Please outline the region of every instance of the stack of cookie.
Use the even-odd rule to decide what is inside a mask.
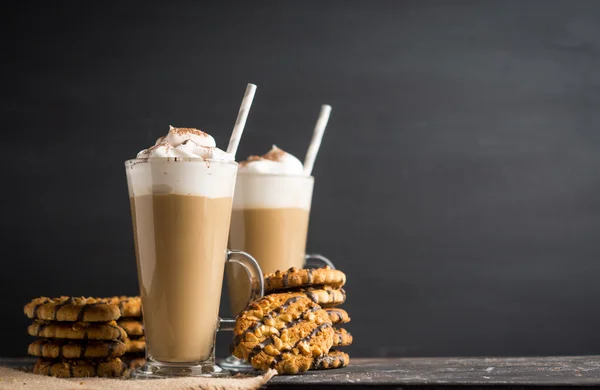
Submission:
[[[116,323],[123,316],[140,317],[141,303],[139,298],[118,297],[108,298],[62,297],[53,299],[42,297],[33,300],[25,306],[24,313],[34,321],[28,328],[28,334],[39,338],[29,345],[28,354],[40,357],[34,368],[34,373],[59,377],[87,377],[91,376],[116,377],[127,375],[133,364],[140,364],[139,360],[127,363],[122,359],[132,347],[128,344],[129,340],[126,331]]]
[[[332,348],[347,346],[352,343],[352,335],[338,326],[350,321],[348,313],[344,310],[337,307],[345,302],[346,296],[343,286],[347,279],[343,272],[326,267],[318,269],[298,269],[294,268],[265,275],[265,296],[252,304],[238,316],[234,332],[235,336],[232,347],[234,356],[247,360],[254,368],[263,370],[274,368],[281,374],[293,374],[313,369],[327,369],[344,367],[349,364],[349,354]]]
[[[144,329],[141,311],[141,301],[139,297],[127,298],[129,297],[114,297],[108,300],[113,303],[118,304],[121,311],[121,316],[117,321],[117,325],[124,329],[127,335],[127,339],[125,340],[126,352],[121,358],[129,368],[136,368],[142,366],[145,362],[145,356],[146,346]]]

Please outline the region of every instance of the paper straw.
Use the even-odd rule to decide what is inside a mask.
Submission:
[[[242,101],[234,127],[227,149],[227,153],[231,154],[235,157],[239,144],[246,122],[253,100],[257,86],[253,84],[248,84]]]
[[[320,147],[324,132],[328,122],[332,107],[328,105],[322,105],[318,120],[317,121],[314,130],[313,136],[309,147],[306,154],[304,165],[304,173],[306,176],[310,176],[318,153]]]

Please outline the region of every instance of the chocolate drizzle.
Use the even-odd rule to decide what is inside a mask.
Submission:
[[[332,308],[327,308],[326,311],[329,317],[332,321],[334,324],[338,324],[342,323],[349,322],[349,319],[346,312],[340,309]]]
[[[330,353],[319,356],[313,363],[313,368],[319,369],[320,368],[326,368],[333,364],[337,367],[342,364],[345,365],[347,364],[346,356],[343,354],[331,354],[332,350]]]
[[[43,346],[49,341],[47,340],[39,340],[41,341],[38,345],[38,356],[43,356]]]
[[[59,346],[58,353],[57,357],[62,357],[63,355],[63,347],[65,343],[64,341],[59,341]]]
[[[248,357],[248,361],[250,361],[267,346],[274,343],[273,338],[269,338],[258,344],[253,348]]]
[[[74,302],[74,300],[71,296],[71,298],[67,299],[60,303],[56,305],[54,311],[53,316],[53,320],[56,321],[57,321],[57,316],[60,309],[65,306]]]
[[[341,333],[335,333],[334,336],[338,339],[335,341],[335,345],[341,345],[343,341],[343,337]]]
[[[94,307],[100,304],[101,303],[97,302],[89,305],[85,305],[81,307],[77,317],[77,321],[84,321],[85,314],[88,308]]]
[[[308,279],[307,283],[308,285],[312,284],[313,274],[313,269],[308,269],[308,273],[307,275]]]
[[[284,289],[285,288],[289,287],[289,272],[285,272],[282,279],[283,285]]]
[[[108,357],[112,357],[116,343],[117,342],[109,342],[108,344],[108,348],[107,355]]]
[[[316,366],[320,365],[324,363],[331,364],[335,359],[336,358],[332,356],[327,354],[328,355],[323,355],[317,358],[314,363],[314,366]]]
[[[39,338],[40,335],[49,324],[44,322],[38,321],[36,321],[35,325],[37,325],[36,336],[38,336]]]
[[[80,346],[81,350],[80,351],[80,359],[82,359],[85,357],[87,350],[88,345],[88,341],[87,339],[83,341],[83,342]]]
[[[121,327],[110,324],[109,326],[117,330],[119,333],[118,339],[121,340],[125,339],[124,334],[123,336],[123,331]]]
[[[33,309],[32,318],[37,318],[37,315],[39,307],[43,305],[41,304],[36,304]]]

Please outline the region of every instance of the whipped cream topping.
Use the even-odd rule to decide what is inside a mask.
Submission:
[[[216,147],[215,139],[208,134],[200,130],[192,128],[176,128],[170,125],[169,133],[165,136],[161,137],[156,141],[155,145],[138,153],[137,158],[157,158],[176,157],[199,158],[224,161],[234,161],[232,155]]]
[[[304,175],[303,170],[303,165],[301,161],[292,155],[273,145],[272,149],[267,153],[262,156],[250,156],[244,161],[239,164],[239,173],[248,173],[271,174],[297,176]]]

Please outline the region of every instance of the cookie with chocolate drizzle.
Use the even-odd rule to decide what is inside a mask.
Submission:
[[[117,323],[120,327],[124,329],[128,336],[144,336],[144,330],[143,323],[137,319],[127,318],[122,318],[117,321]]]
[[[145,337],[141,336],[143,337],[133,338],[132,338],[125,340],[125,345],[127,354],[128,353],[141,353],[145,352],[146,348],[146,346]]]
[[[99,298],[100,301],[115,305],[118,307],[121,313],[121,317],[136,317],[138,318],[142,316],[142,312],[141,299],[139,296],[132,297],[124,296],[116,296],[112,297],[104,298]]]
[[[24,306],[24,312],[29,318],[36,319],[58,321],[73,321],[100,322],[116,320],[121,316],[121,312],[118,306],[98,298],[72,297],[63,296],[58,298],[52,298],[42,297],[34,299]]]
[[[322,356],[315,359],[311,368],[315,370],[332,369],[345,367],[350,363],[350,359],[349,354],[333,349],[326,354]]]
[[[333,288],[329,286],[324,286],[320,287],[311,287],[295,289],[294,292],[300,292],[304,294],[314,302],[324,308],[329,308],[337,306],[345,302],[346,298],[346,291],[342,288]]]
[[[347,323],[351,320],[348,314],[345,310],[338,308],[325,308],[324,310],[326,311],[329,316],[330,319],[334,325],[339,324]]]
[[[281,374],[293,374],[306,371],[312,366],[314,359],[327,353],[332,345],[334,332],[328,314],[303,293],[280,293],[268,295],[254,302],[243,312],[239,315],[236,321],[232,351],[235,356],[247,360],[255,369],[266,370],[272,368],[277,370]]]
[[[123,340],[127,338],[126,332],[113,321],[101,323],[97,322],[56,322],[39,320],[35,320],[28,328],[28,334],[35,337],[50,338],[80,340]]]
[[[328,265],[327,267],[315,269],[301,269],[293,267],[285,271],[277,271],[273,273],[264,274],[265,289],[265,293],[303,287],[318,286],[328,286],[336,288],[342,287],[346,281],[346,277],[344,273],[338,270],[331,269]]]
[[[28,348],[28,354],[34,356],[56,359],[57,358],[77,359],[92,358],[98,358],[119,357],[126,353],[126,344],[120,341],[81,340],[75,341],[63,339],[39,339],[30,344]]]
[[[100,377],[122,377],[128,373],[128,367],[120,358],[116,358],[95,360],[91,359],[83,360],[49,360],[41,358],[37,361],[32,372],[35,374],[64,378],[85,377],[99,376]]]
[[[334,331],[335,331],[334,336],[333,346],[341,347],[342,346],[348,346],[352,344],[353,340],[353,338],[351,334],[344,329],[342,328],[335,328]]]

